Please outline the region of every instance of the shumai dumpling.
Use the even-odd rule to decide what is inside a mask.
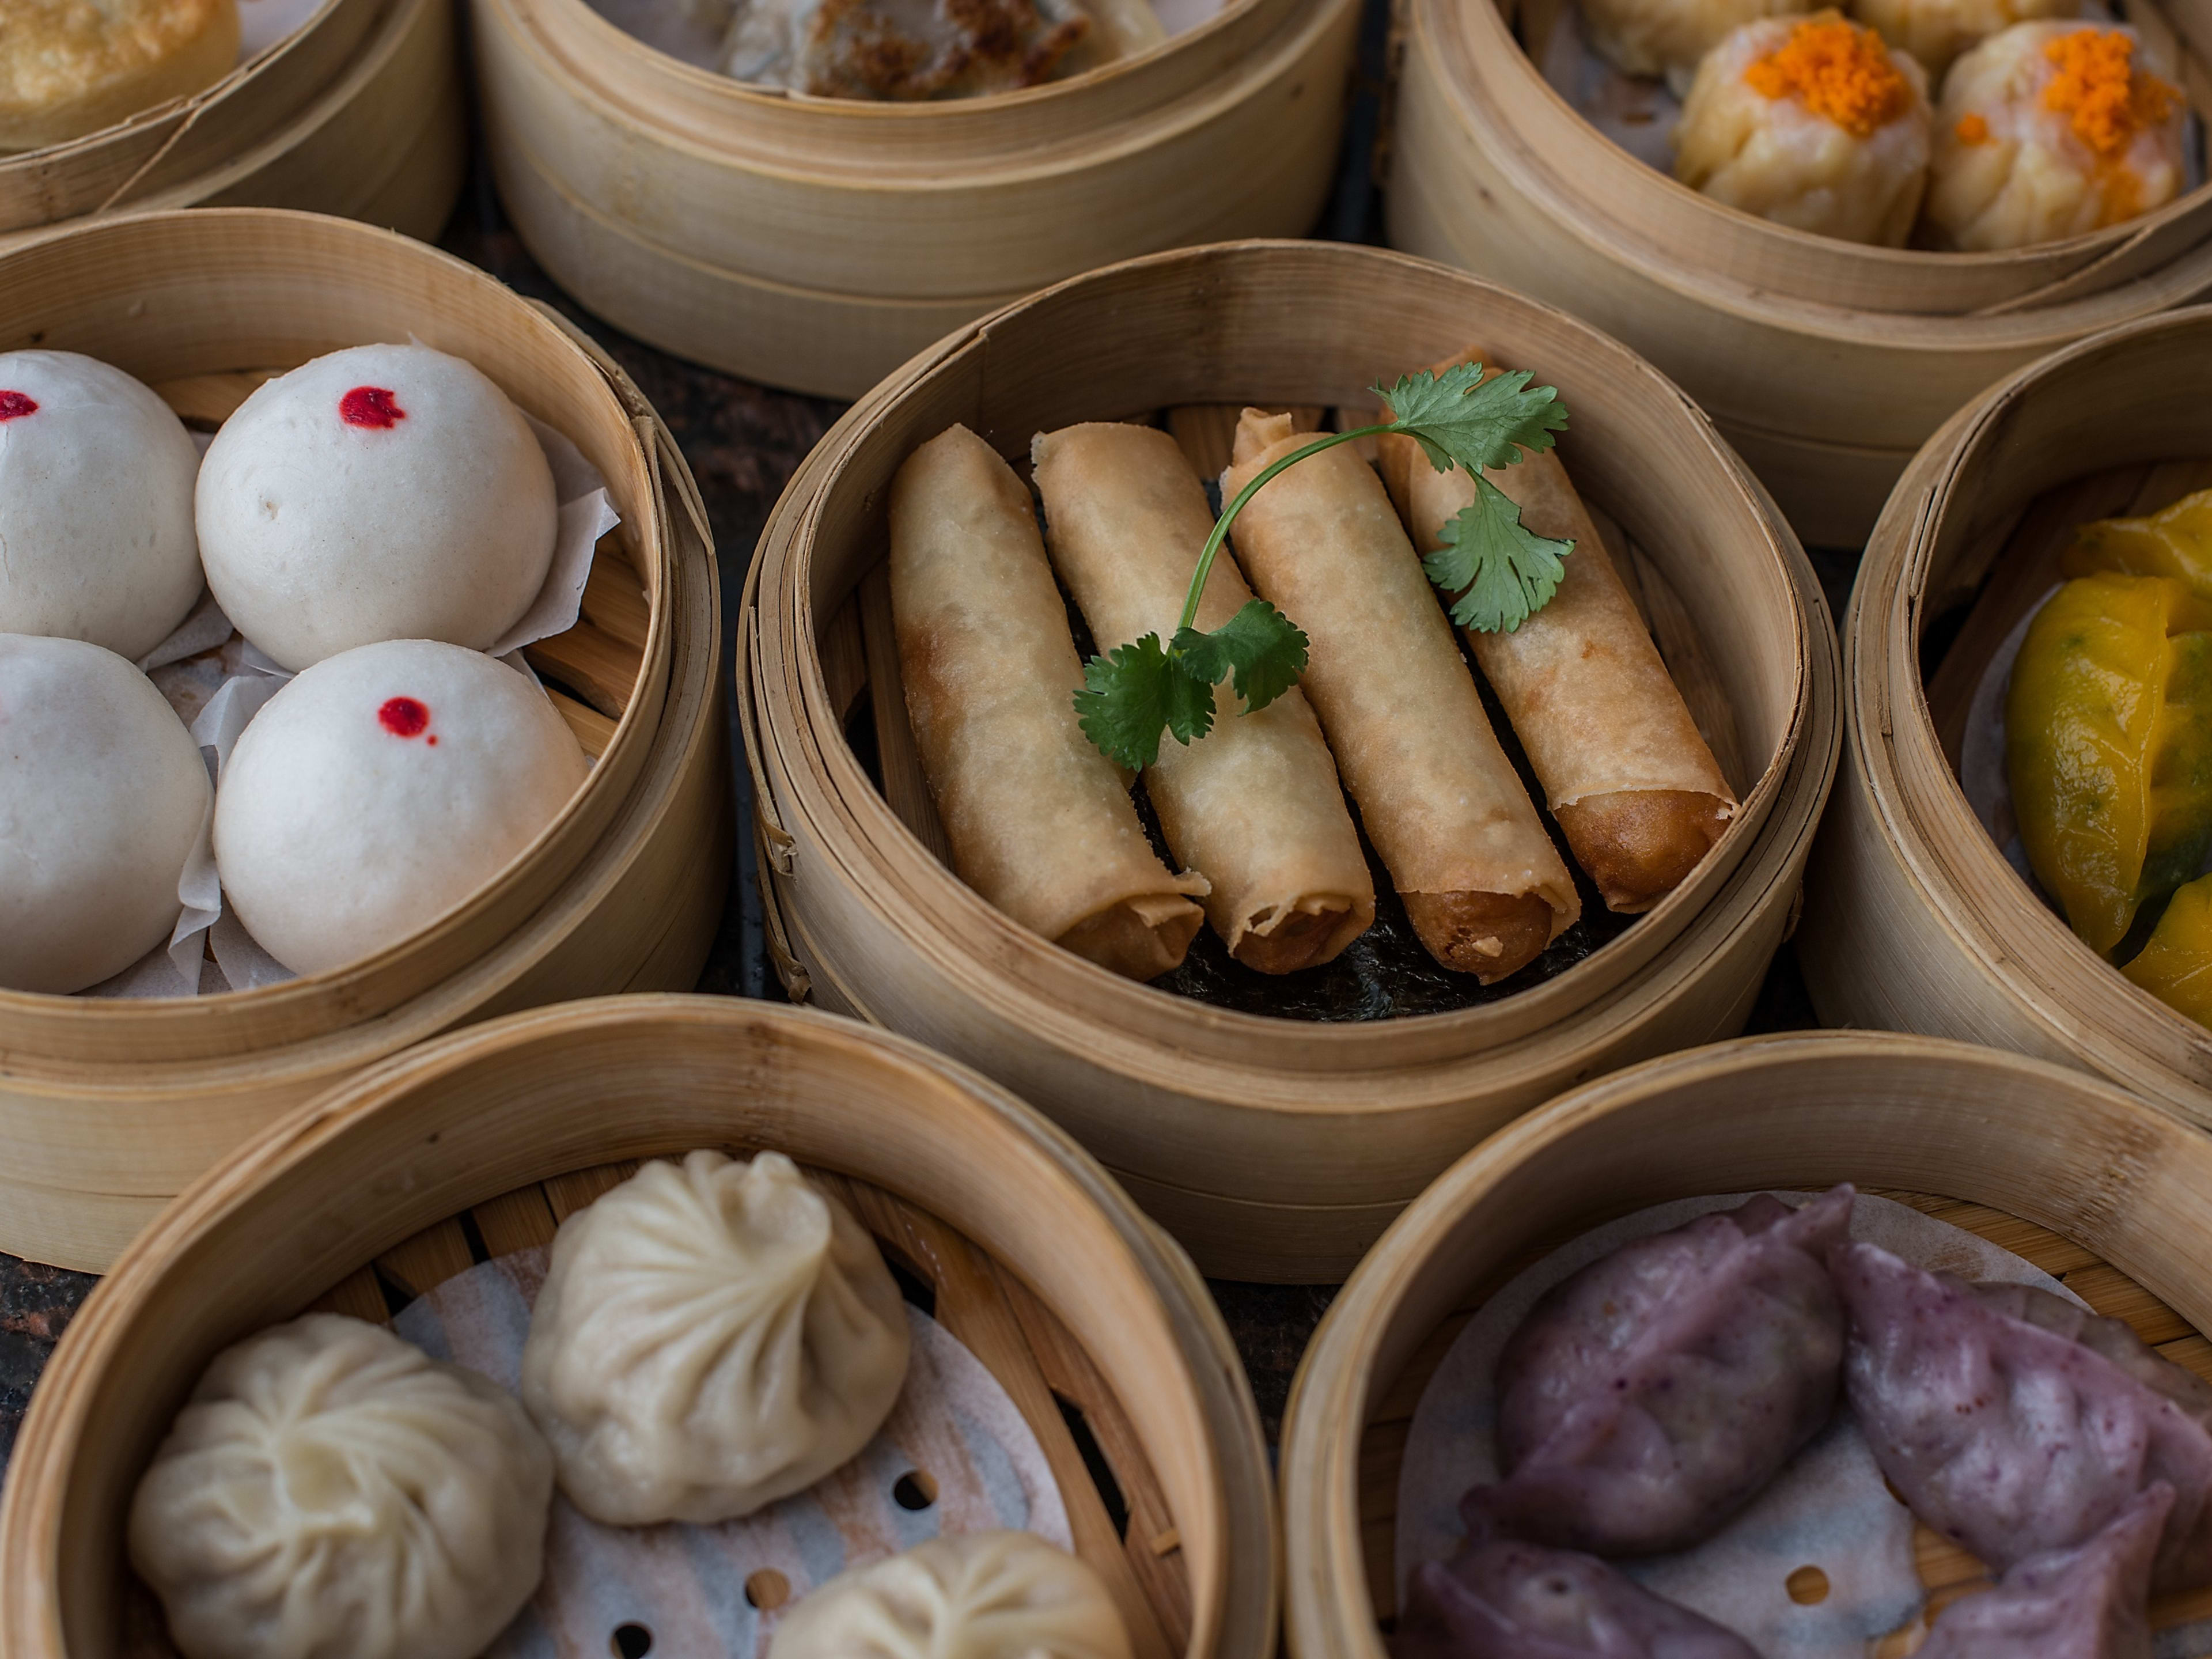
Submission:
[[[1940,83],[1946,70],[1961,54],[1984,40],[2022,21],[2080,16],[2082,0],[1849,0],[1852,17],[1876,29],[1889,45],[1911,53],[1927,70],[1933,82]]]
[[[1850,1243],[1831,1253],[1829,1267],[1849,1311],[1851,1336],[1844,1370],[1849,1400],[1885,1476],[1921,1520],[1999,1571],[2056,1550],[2078,1548],[2125,1511],[2139,1493],[2160,1482],[2172,1489],[2152,1577],[2160,1591],[2212,1583],[2212,1387],[2147,1348],[2127,1327],[2029,1285],[1974,1285],[1917,1267],[1873,1245]]]
[[[1929,154],[1931,118],[1924,71],[1911,57],[1832,10],[1800,21],[1773,19],[1744,25],[1716,47],[1700,66],[1675,132],[1675,177],[1711,198],[1780,224],[1856,242],[1902,246],[1919,210]]]
[[[2048,21],[2021,23],[1985,40],[1958,59],[1945,79],[1938,112],[1925,218],[1941,244],[1962,251],[2005,250],[2085,234],[2161,207],[2184,189],[2183,129],[2186,106],[2176,88],[2143,65],[2139,41],[2124,27]]]
[[[2153,1483],[2084,1545],[2030,1557],[2007,1571],[1995,1589],[1955,1601],[1939,1616],[1918,1659],[2012,1659],[2032,1653],[2038,1659],[2151,1659],[2153,1650],[2148,1616],[2148,1589],[2154,1556],[2175,1493],[2164,1483]]]
[[[1471,1545],[1448,1564],[1425,1563],[1416,1570],[1389,1648],[1394,1659],[1758,1659],[1754,1650],[1734,1633],[1653,1594],[1597,1558],[1504,1539]]]
[[[1812,0],[1583,0],[1582,11],[1594,47],[1603,58],[1627,75],[1665,77],[1675,96],[1685,95],[1703,58],[1735,29],[1754,20],[1798,15],[1809,9]]]
[[[1635,1554],[1688,1547],[1758,1493],[1829,1417],[1838,1393],[1845,1322],[1822,1258],[1847,1232],[1855,1193],[1846,1184],[1794,1211],[1771,1195],[1625,1246],[1555,1286],[1537,1303],[1501,1352],[1497,1378],[1497,1441],[1504,1482],[1469,1492],[1462,1505],[1472,1534],[1501,1533],[1600,1554]]]

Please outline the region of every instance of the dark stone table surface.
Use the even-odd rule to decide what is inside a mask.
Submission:
[[[494,273],[524,294],[552,303],[591,333],[633,378],[672,428],[702,490],[715,536],[724,594],[726,643],[750,554],[784,483],[843,408],[830,400],[781,393],[686,363],[629,337],[589,315],[552,285],[507,225],[481,167],[441,244]],[[95,1278],[0,1255],[0,1474],[42,1367]],[[1334,1292],[1327,1286],[1279,1286],[1213,1281],[1211,1286],[1249,1373],[1270,1443],[1275,1439],[1297,1362]],[[748,837],[740,837],[741,866],[700,991],[736,995],[781,995],[765,968]],[[1379,240],[1377,202],[1368,181],[1364,153],[1371,137],[1372,100],[1356,106],[1342,184],[1320,232],[1347,240]],[[1787,945],[1771,974],[1749,1028],[1755,1032],[1812,1026],[1816,1022]],[[1814,551],[1814,561],[1838,618],[1856,565],[1856,551]],[[743,757],[733,768],[742,823],[750,809]]]

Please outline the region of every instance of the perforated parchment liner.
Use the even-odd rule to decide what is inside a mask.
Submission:
[[[626,1650],[615,1633],[632,1626],[649,1638],[654,1655],[764,1657],[781,1609],[845,1569],[883,1558],[938,1535],[1018,1528],[1070,1550],[1073,1540],[1060,1492],[1036,1437],[994,1376],[965,1346],[923,1312],[907,1307],[914,1340],[908,1377],[887,1422],[858,1456],[811,1488],[750,1516],[711,1527],[611,1528],[588,1521],[556,1494],[543,1584],[485,1659],[591,1659]],[[500,1257],[449,1279],[410,1305],[393,1320],[394,1331],[428,1351],[515,1389],[531,1307],[542,1284],[549,1253],[541,1247]]]

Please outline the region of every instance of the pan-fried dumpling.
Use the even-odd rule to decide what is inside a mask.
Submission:
[[[1704,195],[1779,224],[1862,243],[1900,246],[1911,232],[1925,185],[1931,118],[1924,71],[1911,57],[1830,9],[1804,20],[1770,19],[1738,27],[1700,65],[1674,134],[1676,177]]]
[[[1920,1519],[1995,1568],[2008,1569],[2032,1556],[2080,1546],[2124,1512],[2138,1492],[2160,1481],[2174,1489],[2153,1575],[2161,1590],[2212,1582],[2212,1388],[2148,1350],[2119,1322],[2096,1317],[2051,1294],[2021,1285],[1971,1286],[1948,1275],[1930,1273],[1870,1244],[1850,1243],[1831,1253],[1830,1268],[1850,1313],[1850,1336],[1845,1370],[1850,1402],[1885,1475]]]
[[[1796,1212],[1770,1195],[1629,1245],[1589,1266],[1546,1294],[1504,1346],[1497,1376],[1498,1450],[1505,1480],[1469,1492],[1462,1506],[1474,1534],[1501,1532],[1605,1555],[1679,1549],[1699,1540],[1758,1492],[1830,1416],[1837,1394],[1845,1323],[1821,1258],[1848,1231],[1854,1189],[1842,1185]]]
[[[1130,1659],[1132,1644],[1104,1583],[1087,1564],[1031,1534],[1003,1530],[974,1534],[940,1536],[892,1557],[845,1571],[814,1590],[783,1615],[771,1639],[769,1659]]]
[[[1925,214],[1939,245],[1965,251],[2004,250],[2081,234],[2164,206],[2185,188],[2184,101],[2176,88],[2143,65],[2136,36],[2124,27],[2045,21],[2021,23],[1986,40],[1954,63],[1942,85]]]
[[[1993,1591],[1966,1596],[1940,1614],[1918,1659],[2014,1659],[2031,1653],[2038,1659],[2151,1659],[2153,1650],[2147,1611],[2150,1576],[2160,1531],[2173,1500],[2173,1489],[2156,1482],[2136,1496],[2121,1513],[2082,1546],[2030,1557],[2009,1569]]]
[[[562,1490],[584,1514],[610,1524],[641,1525],[673,1520],[704,1524],[742,1516],[809,1486],[860,1452],[887,1417],[904,1381],[911,1341],[901,1295],[873,1240],[845,1208],[779,1153],[764,1152],[748,1163],[697,1150],[680,1165],[657,1160],[561,1225],[521,1360],[521,1396],[554,1449]]]
[[[1725,37],[1742,25],[1759,19],[1798,15],[1810,9],[1810,0],[1583,0],[1582,12],[1595,50],[1626,75],[1664,76],[1677,97],[1686,94],[1702,59]]]
[[[1850,0],[1850,11],[1856,19],[1876,29],[1889,45],[1911,53],[1927,70],[1932,84],[1939,84],[1950,64],[1962,53],[1985,39],[2021,21],[2079,16],[2082,0]]]
[[[137,1487],[127,1534],[131,1564],[161,1599],[176,1646],[191,1659],[470,1659],[488,1646],[533,1593],[539,1578],[554,1479],[549,1450],[514,1396],[476,1373],[435,1361],[384,1328],[335,1314],[313,1314],[260,1333],[216,1357]]]
[[[1448,1564],[1425,1563],[1417,1569],[1389,1647],[1394,1659],[1758,1659],[1755,1650],[1734,1633],[1651,1593],[1594,1556],[1495,1539],[1470,1547]]]

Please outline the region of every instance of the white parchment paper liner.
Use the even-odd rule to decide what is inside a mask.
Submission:
[[[764,1659],[779,1613],[756,1609],[745,1595],[746,1579],[763,1568],[780,1573],[789,1588],[786,1607],[842,1571],[905,1550],[933,1536],[1006,1528],[1026,1530],[1073,1550],[1064,1499],[1035,1434],[990,1370],[943,1327],[908,1305],[913,1356],[904,1388],[881,1431],[854,1460],[807,1490],[749,1516],[706,1528],[675,1523],[630,1529],[592,1522],[556,1493],[544,1580],[532,1602],[488,1651],[485,1659],[536,1659],[549,1653],[609,1653],[613,1630],[634,1623],[651,1632],[653,1653]],[[415,1301],[393,1320],[394,1331],[434,1357],[460,1364],[515,1391],[531,1308],[542,1285],[549,1253],[542,1246],[480,1264]],[[926,1472],[938,1495],[924,1510],[908,1510],[892,1495],[902,1475]]]
[[[1863,1434],[1846,1409],[1795,1457],[1759,1498],[1706,1542],[1686,1553],[1616,1564],[1652,1591],[1738,1632],[1767,1659],[1864,1659],[1869,1641],[1911,1622],[1925,1600],[1914,1565],[1912,1515],[1888,1493]],[[1489,1300],[1456,1339],[1422,1394],[1408,1433],[1397,1498],[1395,1574],[1401,1601],[1415,1566],[1452,1556],[1465,1540],[1457,1504],[1468,1486],[1498,1479],[1494,1433],[1494,1375],[1503,1346],[1540,1296],[1577,1270],[1632,1241],[1684,1225],[1699,1215],[1741,1206],[1753,1194],[1684,1200],[1639,1212],[1586,1234],[1526,1269]],[[1984,1239],[1891,1200],[1861,1194],[1855,1203],[1850,1234],[1923,1267],[1974,1280],[2027,1283],[2081,1302],[2057,1280]],[[1827,1596],[1809,1607],[1794,1602],[1784,1588],[1790,1573],[1815,1565],[1828,1577]],[[1782,1192],[1774,1195],[1796,1206],[1813,1194]]]

